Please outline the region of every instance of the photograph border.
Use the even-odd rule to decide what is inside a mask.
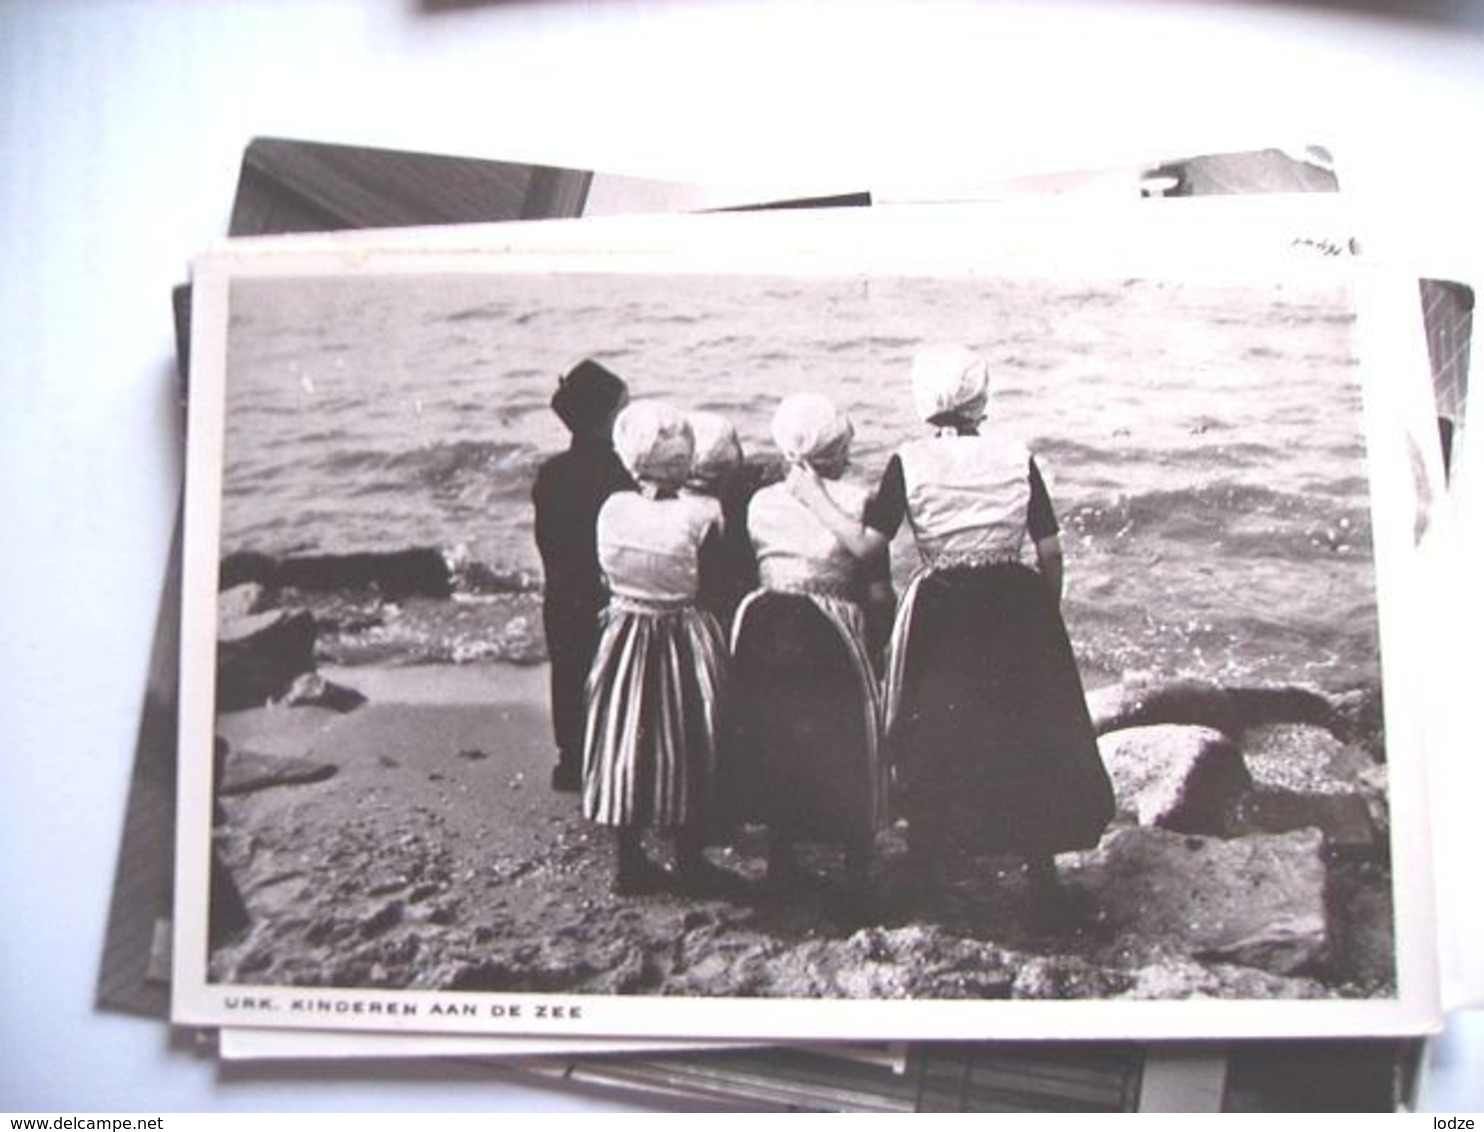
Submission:
[[[1429,1032],[1438,1026],[1427,840],[1404,831],[1425,829],[1418,696],[1409,686],[1407,661],[1423,643],[1410,618],[1419,579],[1402,535],[1413,517],[1406,429],[1414,425],[1411,387],[1427,390],[1426,355],[1417,358],[1404,329],[1382,329],[1405,282],[1358,263],[1347,253],[1350,222],[1332,198],[1308,198],[1290,211],[1271,199],[1215,198],[1170,210],[1149,201],[1118,209],[1069,210],[980,205],[877,209],[806,216],[676,217],[507,225],[496,228],[250,240],[221,245],[198,260],[194,269],[193,371],[187,476],[174,1020],[181,1023],[520,1034],[789,1039],[882,1038],[1208,1038]],[[1002,1001],[814,1000],[473,993],[213,985],[206,980],[206,909],[210,848],[211,749],[225,358],[231,279],[257,276],[541,272],[725,273],[1042,275],[1155,274],[1274,277],[1310,272],[1355,283],[1360,325],[1390,768],[1398,993],[1393,1000]],[[453,1012],[429,1017],[435,1003]]]

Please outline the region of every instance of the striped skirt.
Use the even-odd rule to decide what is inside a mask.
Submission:
[[[846,599],[823,593],[757,591],[740,605],[733,630],[729,714],[719,776],[719,810],[728,822],[762,822],[798,840],[868,842],[885,823],[887,796],[886,766],[881,754],[879,693],[865,643],[865,626],[860,607]]]
[[[585,692],[588,706],[584,748],[583,814],[591,821],[611,826],[671,828],[699,823],[706,817],[716,760],[717,727],[725,672],[725,645],[713,616],[692,606],[660,607],[617,599],[604,612],[602,633]]]

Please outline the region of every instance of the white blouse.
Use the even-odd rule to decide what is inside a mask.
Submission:
[[[858,564],[854,557],[803,503],[796,499],[784,484],[776,484],[756,492],[748,509],[748,532],[757,556],[760,585],[765,589],[841,594],[848,590]],[[836,481],[825,481],[823,487],[831,499],[852,519],[860,522],[869,494],[861,487]]]
[[[699,583],[699,549],[708,534],[722,526],[721,505],[713,498],[689,495],[652,500],[637,492],[623,492],[609,497],[599,514],[597,524],[598,559],[612,595],[642,601],[676,603],[695,601]]]
[[[1022,444],[998,437],[969,436],[930,437],[906,443],[900,450],[909,517],[919,549],[927,561],[956,557],[1019,560],[1024,541],[1031,491],[1028,473],[1030,454]]]

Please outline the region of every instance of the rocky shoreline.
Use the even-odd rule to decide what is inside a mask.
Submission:
[[[666,894],[623,899],[611,896],[609,838],[581,819],[574,795],[550,792],[543,650],[521,593],[471,607],[471,633],[526,641],[526,663],[388,664],[372,645],[389,624],[382,599],[298,595],[252,582],[223,593],[218,853],[242,894],[249,920],[211,953],[211,977],[224,982],[429,989],[683,995],[1012,999],[1355,998],[1395,994],[1384,744],[1376,690],[1329,693],[1314,688],[1234,688],[1194,682],[1107,684],[1088,696],[1118,801],[1118,816],[1097,848],[1059,857],[1062,895],[1050,904],[1032,894],[1017,860],[961,860],[941,893],[914,891],[899,827],[882,836],[869,900],[848,899],[834,884],[838,855],[820,848],[804,858],[819,881],[808,890],[775,895],[761,885],[763,846],[755,830],[711,847],[712,860],[741,879],[740,895],[723,900]]]

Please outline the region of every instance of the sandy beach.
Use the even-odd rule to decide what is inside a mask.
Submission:
[[[1093,852],[1062,855],[1064,898],[1053,908],[1031,899],[1017,860],[974,861],[931,899],[910,886],[899,828],[882,836],[869,901],[850,901],[836,884],[838,853],[821,847],[805,857],[819,884],[802,892],[774,894],[763,885],[761,832],[744,830],[710,848],[711,861],[741,878],[739,893],[718,900],[671,893],[621,898],[612,895],[609,833],[582,820],[577,796],[548,787],[553,754],[546,713],[546,667],[490,664],[327,667],[320,674],[367,697],[357,710],[272,706],[220,715],[219,732],[230,748],[215,844],[244,897],[252,922],[211,954],[211,978],[224,983],[418,989],[809,997],[1180,998],[1195,996],[1305,998],[1386,995],[1392,986],[1389,894],[1383,841],[1345,850],[1302,806],[1277,829],[1226,830],[1223,838],[1147,828],[1124,815]],[[1356,750],[1303,727],[1247,759],[1292,777],[1301,762],[1321,777]]]

